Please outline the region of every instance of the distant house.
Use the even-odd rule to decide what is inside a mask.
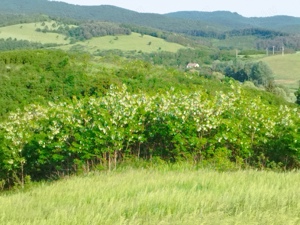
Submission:
[[[187,69],[198,68],[199,68],[199,64],[197,63],[188,63],[186,67]]]

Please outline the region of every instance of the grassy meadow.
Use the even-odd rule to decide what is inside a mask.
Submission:
[[[43,27],[41,22],[35,23],[20,24],[9,26],[4,27],[0,27],[0,38],[6,39],[9,38],[20,40],[25,40],[33,42],[39,42],[43,44],[50,43],[54,43],[62,46],[56,47],[65,50],[69,50],[73,47],[83,51],[93,53],[98,50],[106,50],[117,49],[123,51],[140,51],[148,53],[150,52],[161,51],[176,52],[180,49],[185,47],[175,43],[171,43],[159,38],[157,38],[147,35],[142,36],[137,33],[132,33],[131,35],[109,36],[100,37],[89,39],[91,40],[77,42],[74,44],[70,44],[70,40],[64,38],[67,36],[63,35],[49,32],[45,33],[36,31],[37,28],[44,29],[46,25],[50,29],[48,30],[55,29],[52,25],[56,21],[46,22]]]
[[[70,40],[65,40],[65,36],[60,34],[54,33],[46,33],[34,31],[38,28],[44,29],[43,28],[45,27],[41,25],[41,22],[38,23],[34,23],[20,24],[9,26],[4,27],[0,27],[0,38],[6,39],[9,38],[20,40],[27,40],[33,42],[39,42],[43,44],[49,43],[64,44],[68,44]],[[52,24],[55,22],[45,22],[45,26],[47,25],[50,29]]]
[[[299,190],[300,180],[300,174],[296,172],[283,173],[251,171],[221,172],[202,169],[198,170],[184,167],[171,168],[161,167],[157,169],[124,169],[111,172],[96,173],[84,176],[68,178],[49,184],[41,184],[29,190],[0,195],[0,224],[15,225],[66,224],[152,224],[192,224],[218,225],[223,224],[273,224],[284,225],[300,224],[300,194]]]
[[[300,64],[300,53],[295,53],[297,54],[287,54],[283,56],[282,55],[278,55],[266,57],[262,59],[262,61],[268,64],[274,72],[275,78],[276,83],[281,84],[290,88],[296,89],[299,87],[300,75],[300,70],[299,72]]]
[[[123,51],[139,51],[147,53],[158,51],[176,52],[180,49],[185,47],[175,43],[171,43],[159,38],[151,37],[153,36],[145,35],[141,36],[141,35],[137,33],[133,33],[130,35],[110,36],[98,37],[87,40],[83,42],[78,42],[74,44],[70,45],[63,46],[59,47],[64,50],[68,50],[73,47],[77,47],[80,51],[81,50],[93,53],[98,50],[108,50],[117,49]]]

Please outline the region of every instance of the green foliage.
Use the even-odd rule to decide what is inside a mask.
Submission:
[[[87,76],[83,73],[85,67],[84,63],[87,59],[85,55],[78,56],[67,54],[61,51],[46,51],[40,50],[34,51],[24,50],[22,51],[16,51],[2,52],[0,55],[0,66],[1,70],[0,91],[2,97],[0,102],[1,108],[0,113],[2,117],[11,111],[31,103],[46,103],[49,101],[56,101],[64,99],[69,99],[75,96],[88,95],[89,89],[96,85],[92,84],[88,84]]]
[[[295,94],[296,96],[296,103],[300,105],[300,87]]]
[[[22,111],[11,113],[8,118],[0,124],[2,141],[1,146],[1,164],[2,172],[0,180],[4,180],[8,186],[19,183],[23,185],[25,177],[29,175],[34,181],[57,175],[69,175],[83,170],[88,171],[98,165],[109,169],[116,168],[118,163],[129,158],[142,158],[148,160],[158,157],[166,161],[173,162],[184,160],[192,160],[196,162],[206,161],[215,163],[220,170],[234,168],[237,162],[242,166],[254,166],[264,168],[278,164],[287,169],[300,167],[299,142],[300,138],[299,125],[299,109],[285,106],[280,107],[264,104],[260,98],[249,98],[246,92],[231,82],[232,90],[226,94],[220,92],[210,96],[201,90],[191,93],[184,93],[177,90],[151,95],[141,92],[129,93],[124,86],[120,91],[114,87],[104,96],[97,98],[92,97],[60,103],[51,103],[47,106],[32,105],[27,107]]]
[[[213,70],[224,73],[227,76],[235,79],[241,82],[247,81],[251,81],[257,85],[262,85],[265,87],[269,87],[267,86],[272,85],[274,79],[272,70],[270,68],[266,63],[259,61],[261,62],[250,62],[246,63],[242,61],[238,60],[234,60],[236,61],[222,62],[215,62],[214,67],[213,65]]]
[[[249,50],[243,50],[239,52],[239,55],[249,56],[252,55],[258,55],[265,54],[265,51],[259,50],[249,49],[251,50],[247,49]]]
[[[37,14],[30,14],[25,15],[24,13],[12,13],[2,12],[0,15],[0,27],[1,27],[18,24],[29,23],[45,21],[49,19],[49,17],[45,15]]]
[[[72,40],[82,41],[90,39],[93,37],[98,37],[110,35],[129,35],[131,34],[131,30],[126,28],[124,28],[115,23],[90,21],[88,22],[82,23],[78,26],[68,27],[70,26],[60,26],[56,29],[52,29],[50,30],[46,25],[46,27],[42,29],[38,28],[37,29],[36,31],[41,32],[48,33],[46,32],[51,32],[63,34],[70,38],[74,39]]]
[[[126,60],[113,55],[105,57],[90,59],[90,56],[79,54],[68,54],[61,51],[5,51],[0,54],[0,68],[1,80],[0,84],[2,119],[0,125],[0,179],[2,186],[9,187],[16,185],[23,186],[25,182],[38,180],[89,171],[96,168],[109,169],[117,167],[121,161],[137,159],[165,161],[170,162],[186,161],[201,162],[205,161],[221,170],[225,170],[243,166],[291,168],[297,168],[299,164],[299,127],[299,111],[285,105],[270,94],[253,89],[242,88],[232,80],[207,79],[197,73],[185,72],[170,68],[164,68],[139,60]],[[195,56],[203,56],[201,51],[195,50]],[[119,88],[125,83],[127,88]]]
[[[178,50],[177,52],[159,51],[148,53],[141,52],[141,53],[136,52],[132,51],[125,52],[116,50],[98,51],[95,55],[99,56],[103,56],[116,55],[130,59],[138,59],[149,62],[155,65],[162,65],[168,67],[178,68],[182,70],[185,70],[188,63],[192,62],[196,62],[201,65],[205,64],[206,65],[210,65],[215,60],[229,60],[234,58],[234,56],[231,52],[227,51],[220,51],[215,49],[211,49],[204,47],[198,48],[193,49],[189,48],[183,48]]]
[[[58,46],[58,44],[51,43],[47,44],[43,44],[36,42],[32,42],[25,40],[20,40],[9,38],[7,39],[0,39],[0,51],[7,51],[25,49],[40,49],[54,47]]]

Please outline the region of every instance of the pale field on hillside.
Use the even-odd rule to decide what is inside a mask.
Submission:
[[[299,87],[300,75],[300,52],[295,54],[276,55],[263,58],[262,61],[268,64],[271,68],[274,73],[276,83],[284,85],[291,88],[295,89]]]
[[[6,39],[9,38],[20,40],[27,40],[33,42],[39,42],[43,44],[49,43],[64,44],[68,44],[70,40],[64,40],[65,36],[60,34],[54,33],[46,33],[34,31],[38,28],[39,28],[43,29],[44,27],[41,22],[37,22],[39,23],[34,23],[20,24],[9,26],[4,27],[0,27],[0,38]],[[45,26],[47,25],[50,29],[53,23],[54,22],[45,22]]]
[[[93,53],[98,50],[110,50],[117,49],[123,51],[139,51],[147,53],[159,51],[177,52],[180,49],[185,47],[181,45],[175,43],[171,43],[159,38],[154,37],[146,35],[141,36],[140,34],[136,33],[132,33],[131,35],[109,36],[100,37],[96,37],[86,41],[82,42],[78,42],[72,45],[62,46],[61,48],[64,50],[68,50],[72,47],[77,45],[81,50],[86,51]]]

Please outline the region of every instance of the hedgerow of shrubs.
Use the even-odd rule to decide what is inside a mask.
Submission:
[[[259,168],[278,167],[285,169],[299,168],[300,153],[299,110],[293,107],[268,105],[264,103],[258,98],[248,97],[246,92],[237,85],[232,82],[232,90],[226,94],[219,92],[212,96],[200,90],[196,92],[190,93],[177,90],[151,95],[143,92],[129,93],[125,86],[119,89],[112,86],[110,91],[103,97],[89,97],[79,100],[75,98],[71,101],[56,103],[51,103],[47,106],[32,105],[9,115],[8,119],[0,123],[0,179],[7,187],[18,184],[23,185],[26,179],[40,180],[59,175],[67,175],[97,168],[113,169],[123,161],[134,159],[152,160],[157,157],[165,161],[174,162],[183,160],[198,163],[212,161],[221,163],[227,167],[240,167],[251,166]]]

